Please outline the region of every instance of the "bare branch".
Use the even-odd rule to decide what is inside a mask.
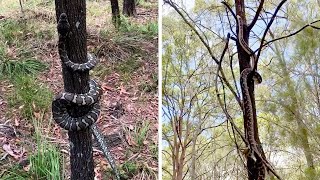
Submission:
[[[248,27],[248,31],[250,31],[253,27],[258,19],[258,18],[263,7],[264,1],[265,0],[261,0],[261,1],[254,17],[252,21]]]
[[[282,37],[276,38],[272,40],[267,42],[260,47],[264,47],[276,41],[290,37],[295,35],[299,33],[306,28],[310,26],[312,28],[316,29],[320,29],[320,28],[313,25],[311,24],[314,24],[318,22],[320,22],[320,20],[315,20],[317,21],[314,21],[306,25],[305,25],[298,30],[288,35]],[[253,52],[256,52],[261,48],[259,47],[258,49]]]
[[[267,33],[269,30],[278,12],[282,6],[287,0],[282,0],[277,7],[274,13],[271,18],[270,22],[268,23],[267,27],[264,32],[260,45],[260,47],[259,47],[256,59],[254,66],[254,69],[257,69],[258,59],[259,61],[259,56],[260,56],[263,45],[263,43]]]

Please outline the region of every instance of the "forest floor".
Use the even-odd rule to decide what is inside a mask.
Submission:
[[[53,149],[57,151],[59,162],[62,166],[59,171],[62,172],[62,179],[70,179],[69,144],[67,132],[54,123],[51,112],[51,102],[54,95],[63,90],[63,84],[60,60],[58,54],[56,24],[54,6],[54,1],[34,0],[23,2],[23,15],[18,1],[4,0],[0,4],[0,160],[0,179],[41,179],[36,166],[49,166],[44,163],[36,164],[34,159],[45,159],[49,157],[38,157]],[[98,80],[102,86],[104,93],[101,100],[102,112],[97,124],[112,146],[111,151],[124,177],[128,179],[157,179],[158,167],[158,38],[158,3],[141,1],[137,8],[137,16],[133,18],[122,17],[122,25],[116,30],[112,24],[111,17],[111,9],[109,1],[99,1],[87,1],[87,27],[88,37],[87,42],[88,52],[93,53],[100,59],[100,63],[90,73],[90,78]],[[95,172],[96,179],[112,179],[110,173],[110,166],[94,141],[94,150]],[[112,137],[117,140],[112,143]]]

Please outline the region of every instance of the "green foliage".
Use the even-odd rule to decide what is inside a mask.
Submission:
[[[144,0],[136,0],[136,5],[139,6],[143,7],[147,9],[150,8],[155,8],[153,7],[158,5],[157,4],[150,2],[148,2]]]
[[[28,158],[28,160],[30,167],[27,172],[18,165],[13,166],[2,175],[0,179],[11,180],[16,180],[35,179],[39,180],[41,179],[54,180],[58,180],[62,179],[61,173],[62,171],[62,155],[58,149],[53,145],[45,140],[42,134],[39,130],[42,129],[38,126],[42,124],[35,121],[35,134],[37,151]]]
[[[137,174],[138,168],[137,164],[131,161],[126,161],[122,166],[122,168],[126,173],[127,174],[130,176],[134,175],[136,172]]]
[[[128,85],[129,83],[132,79],[132,74],[126,72],[121,75],[121,80],[124,84]]]
[[[59,180],[63,178],[61,178],[62,168],[62,155],[58,149],[57,147],[52,144],[47,142],[47,141],[44,137],[44,133],[39,130],[41,130],[43,125],[42,120],[44,119],[37,119],[37,121],[34,121],[35,131],[35,137],[37,144],[37,151],[29,158],[31,165],[30,169],[30,173],[34,179],[42,179]]]
[[[48,67],[45,64],[33,58],[33,54],[28,47],[22,43],[27,38],[26,34],[27,34],[31,31],[33,31],[31,26],[27,26],[26,23],[20,21],[8,19],[0,23],[0,41],[1,39],[0,48],[0,76],[1,78],[5,77],[10,78],[19,76],[30,75],[34,75],[39,72],[44,70]],[[10,56],[5,53],[7,48],[14,54]],[[10,57],[14,55],[14,58]]]
[[[13,83],[14,82],[15,91],[13,91],[9,97],[9,105],[14,106],[20,106],[22,113],[23,116],[29,119],[33,118],[33,112],[44,111],[46,111],[49,107],[51,102],[52,96],[52,92],[46,87],[42,85],[38,85],[40,84],[35,80],[33,76],[18,76],[14,79]]]
[[[25,33],[27,30],[27,26],[25,22],[19,21],[8,19],[0,23],[0,39],[10,45],[15,44],[17,44],[19,39],[22,39],[26,33]]]
[[[101,29],[99,33],[102,38],[106,38],[110,37],[110,34],[113,33],[109,30],[111,29],[105,28],[103,29]]]
[[[34,177],[35,175],[36,179],[49,179],[60,180],[61,178],[60,171],[61,173],[61,155],[58,149],[50,144],[42,142],[38,142],[38,149],[36,153],[30,159],[30,161],[32,165],[30,170]]]
[[[139,86],[139,90],[142,91],[150,93],[151,92],[156,92],[157,94],[158,86],[158,75],[156,72],[155,74],[151,74],[151,82],[149,81],[145,81],[141,84]]]
[[[122,32],[131,32],[139,34],[145,35],[148,37],[152,38],[158,35],[158,26],[157,22],[149,22],[148,24],[142,25],[138,25],[134,23],[130,22],[129,18],[124,16],[121,16],[121,21],[119,29]]]
[[[126,74],[125,73],[131,74],[141,66],[140,62],[136,59],[133,57],[125,61],[120,63],[116,68],[116,70],[122,73],[122,74]]]
[[[129,179],[131,179],[134,175],[138,173],[139,169],[139,165],[135,162],[131,160],[132,161],[128,161],[124,162],[121,166],[120,173],[120,178],[124,180]],[[114,175],[112,170],[111,168],[107,170],[106,174],[104,174],[104,180],[106,180],[113,179]]]
[[[7,180],[19,180],[32,179],[30,174],[31,173],[23,171],[19,165],[14,165],[16,166],[13,166],[2,174],[2,176],[0,176],[0,179]]]
[[[10,78],[17,77],[17,76],[34,75],[48,68],[47,67],[47,66],[39,61],[34,59],[27,59],[25,60],[7,60],[0,62],[0,77],[4,77],[3,76]]]
[[[112,71],[111,67],[106,66],[102,64],[98,64],[94,69],[92,72],[93,75],[96,76],[101,77],[99,78],[104,78],[104,77],[109,75],[113,72]]]
[[[140,125],[142,126],[138,125],[137,125],[134,130],[133,136],[136,143],[137,143],[138,147],[143,147],[144,143],[144,142],[147,138],[147,134],[149,129],[149,123],[145,123],[145,121]]]

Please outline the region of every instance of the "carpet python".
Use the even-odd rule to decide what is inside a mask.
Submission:
[[[114,161],[101,132],[95,124],[95,123],[99,116],[100,112],[100,108],[99,101],[102,94],[102,90],[99,84],[94,80],[89,80],[89,86],[90,88],[88,92],[83,94],[79,94],[66,92],[60,93],[56,95],[52,103],[52,110],[53,118],[59,126],[69,131],[77,131],[85,129],[90,127],[100,147],[107,159],[110,165],[113,170],[117,180],[120,180],[120,174],[117,169]],[[59,18],[57,29],[58,29],[59,39],[58,47],[59,51],[59,54],[63,64],[68,68],[69,68],[73,71],[88,71],[95,67],[98,62],[97,58],[90,54],[87,55],[87,62],[81,64],[72,62],[69,58],[67,54],[66,45],[66,41],[68,34],[70,30],[70,25],[68,21],[66,13],[62,13]],[[89,106],[90,108],[89,112],[82,116],[78,117],[72,117],[68,112],[69,108],[74,105],[81,106]]]
[[[251,99],[249,91],[248,82],[250,81],[254,81],[254,82],[259,84],[263,81],[261,75],[252,68],[246,68],[241,72],[240,79],[241,88],[242,88],[244,94],[243,99],[243,106],[244,114],[249,118],[246,124],[248,129],[247,132],[249,146],[250,150],[249,155],[252,159],[256,161],[254,154],[256,154],[258,158],[262,161],[262,164],[260,164],[261,168],[267,168],[267,170],[271,171],[278,179],[282,179],[280,177],[275,171],[270,163],[263,157],[262,156],[257,144],[257,143],[254,137],[254,119],[253,108]],[[244,50],[251,56],[253,57],[252,63],[254,64],[256,60],[256,57],[254,53],[249,47],[243,38],[243,23],[240,16],[238,15],[237,14],[238,24],[238,39],[239,43]],[[265,178],[265,174],[260,170],[258,175],[260,180]]]
[[[248,45],[245,41],[243,35],[244,35],[243,30],[244,26],[243,28],[243,22],[240,16],[238,15],[237,14],[238,26],[238,39],[239,43],[244,51],[246,51],[246,52],[251,58],[251,65],[253,68],[256,61],[256,57],[257,58],[255,54]]]

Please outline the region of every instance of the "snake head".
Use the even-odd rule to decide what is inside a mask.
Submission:
[[[68,33],[70,29],[70,25],[68,21],[66,13],[61,13],[60,17],[59,18],[57,27],[58,31],[59,34],[63,36],[66,36]]]
[[[253,77],[254,83],[259,84],[262,82],[262,78],[260,74],[258,72],[254,72]]]

